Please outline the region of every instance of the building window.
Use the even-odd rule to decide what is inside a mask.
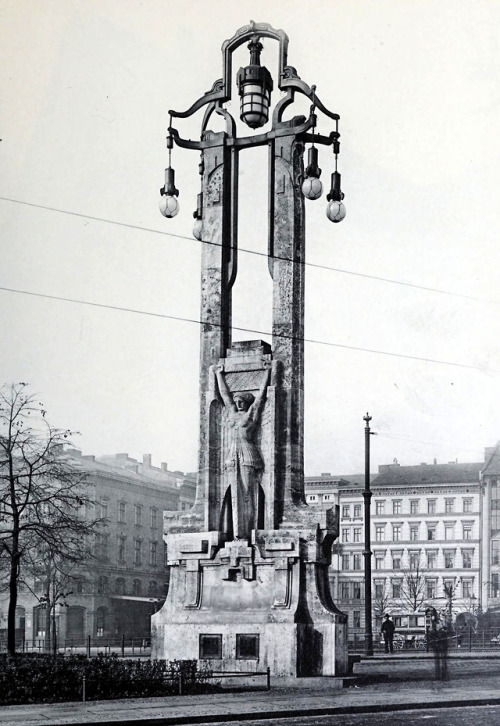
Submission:
[[[427,540],[435,540],[436,538],[436,528],[433,524],[433,526],[429,525],[427,531]]]
[[[118,560],[121,564],[125,562],[125,555],[126,539],[123,535],[118,538]]]
[[[355,504],[354,507],[354,517],[357,518],[361,517],[361,505],[359,504]]]
[[[104,607],[99,607],[96,611],[96,633],[97,637],[101,637],[105,634],[107,627],[107,609]]]
[[[349,542],[349,528],[343,528],[342,531],[342,541],[345,542]]]
[[[342,508],[342,517],[349,517],[350,515],[350,505],[343,505]]]
[[[392,597],[398,600],[401,596],[401,581],[396,581],[396,580],[392,582]]]
[[[418,552],[410,552],[409,557],[409,565],[411,570],[417,570],[419,566],[420,557],[420,553]]]
[[[117,578],[116,581],[115,586],[115,590],[116,594],[120,595],[124,595],[125,593],[125,582],[124,578]]]
[[[402,508],[402,504],[401,500],[393,500],[392,505],[393,510],[393,514],[396,515],[401,514]]]
[[[350,568],[350,564],[349,559],[350,561],[349,555],[342,555],[342,570],[349,570]]]
[[[375,527],[376,541],[382,542],[380,541],[385,541],[385,526],[383,525],[378,525]]]
[[[236,634],[236,659],[249,660],[259,660],[259,634]]]
[[[491,573],[490,592],[490,597],[496,599],[500,597],[500,578],[499,573]]]
[[[315,502],[317,499],[316,495],[309,495],[308,500],[308,501],[313,502]],[[185,508],[185,504],[183,502],[182,507],[183,510]]]
[[[410,503],[410,513],[413,514],[418,514],[419,512],[419,500],[411,500]]]
[[[393,541],[400,541],[401,539],[402,526],[400,525],[393,525]]]
[[[150,517],[151,525],[152,529],[157,527],[158,519],[158,511],[155,507],[151,507],[150,512]]]
[[[331,499],[331,495],[329,494],[325,494],[323,497],[323,501],[330,501]]]
[[[452,513],[454,510],[454,501],[456,501],[452,498],[446,498],[445,501],[445,513]]]
[[[471,569],[472,567],[472,552],[467,551],[463,551],[462,555],[463,557],[463,568],[466,569]]]
[[[417,541],[419,538],[419,525],[410,525],[410,541]]]
[[[428,552],[427,555],[427,569],[431,570],[436,568],[436,564],[437,556],[436,552]]]
[[[142,506],[140,505],[135,505],[134,511],[135,513],[135,525],[141,526],[142,522]]]
[[[151,597],[156,597],[158,594],[158,585],[156,580],[151,580],[150,582],[149,580],[148,595]]]
[[[356,610],[357,611],[353,611],[353,627],[356,628],[360,628],[361,626],[361,612]]]
[[[107,519],[108,517],[109,507],[109,503],[108,499],[104,498],[102,498],[100,502],[101,516],[102,519]]]
[[[437,588],[436,580],[426,580],[426,596],[428,599],[432,599],[436,598],[436,594]]]
[[[361,542],[361,532],[362,532],[361,528],[355,527],[353,531],[353,540],[356,544],[357,543]]]
[[[382,600],[384,597],[384,593],[385,587],[384,582],[375,582],[375,598],[378,600]]]
[[[353,569],[356,570],[361,570],[361,554],[354,554],[353,557]]]
[[[108,555],[108,535],[96,534],[96,556],[101,559],[107,559]]]
[[[150,566],[156,567],[157,563],[157,542],[155,541],[151,541],[150,544],[150,558],[149,562]]]
[[[385,556],[381,554],[376,554],[375,557],[375,569],[378,570],[384,570]]]
[[[500,562],[500,541],[498,540],[492,540],[491,543],[491,564],[494,565],[498,565]]]
[[[452,552],[446,552],[444,553],[445,561],[445,568],[448,569],[453,569],[454,565],[454,553]]]
[[[134,540],[134,565],[139,567],[142,563],[142,541],[138,539]]]
[[[470,513],[472,510],[472,499],[468,498],[467,499],[463,499],[463,512],[466,513]]]
[[[353,582],[353,599],[361,599],[361,583],[359,582]]]
[[[436,500],[434,499],[431,499],[427,500],[427,513],[430,514],[435,514],[436,512]]]
[[[205,659],[209,660],[212,659],[222,659],[222,634],[200,634],[199,639],[199,656],[200,660]]]
[[[377,501],[376,504],[376,515],[380,515],[384,513],[385,506],[385,502],[383,501]]]
[[[473,592],[472,584],[473,586],[473,584],[471,580],[462,580],[462,594],[463,598],[468,598],[468,599],[472,598]]]
[[[141,596],[142,586],[141,580],[137,579],[133,579],[133,595],[136,596]]]
[[[445,524],[445,540],[453,540],[454,538],[454,525],[452,524]]]
[[[123,523],[127,522],[126,521],[126,502],[124,501],[120,501],[118,507],[118,522]]]
[[[472,525],[470,524],[463,524],[463,539],[466,540],[471,540],[472,538]]]
[[[340,598],[344,600],[348,600],[350,598],[349,587],[349,583],[347,582],[341,582],[340,585]]]
[[[107,593],[108,587],[108,578],[105,576],[101,575],[98,579],[97,584],[97,594],[103,595]]]
[[[393,570],[400,570],[401,568],[401,556],[398,552],[398,554],[393,554],[392,560]]]

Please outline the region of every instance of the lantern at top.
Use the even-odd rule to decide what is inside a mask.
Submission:
[[[270,73],[266,67],[260,65],[260,56],[263,46],[260,42],[258,37],[254,37],[247,46],[250,51],[250,64],[238,71],[237,78],[238,91],[241,98],[240,107],[240,118],[251,128],[258,128],[262,126],[268,121],[271,93],[273,89],[273,81]]]

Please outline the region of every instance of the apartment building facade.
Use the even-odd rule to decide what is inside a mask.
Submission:
[[[70,593],[55,609],[55,623],[58,642],[81,641],[89,636],[103,639],[117,637],[148,638],[150,633],[150,617],[158,608],[165,597],[168,580],[163,532],[163,511],[189,508],[194,501],[196,485],[193,475],[168,470],[166,462],[159,467],[152,466],[150,455],[144,455],[142,462],[123,454],[102,457],[82,456],[80,451],[73,449],[67,452],[78,466],[87,472],[88,480],[86,495],[94,504],[81,514],[91,519],[102,518],[105,522],[95,537],[93,559],[73,571],[64,589]],[[46,635],[47,615],[39,600],[46,586],[43,574],[29,585],[20,588],[17,612],[17,636],[31,642],[43,641]],[[7,598],[0,600],[0,630],[6,628]]]
[[[437,464],[402,466],[396,463],[380,466],[378,475],[372,477],[371,526],[372,573],[372,598],[375,628],[385,612],[390,612],[399,627],[423,628],[425,607],[429,605],[450,612],[455,617],[461,612],[474,612],[480,607],[486,609],[492,602],[492,583],[498,582],[498,556],[493,556],[494,546],[484,547],[489,526],[484,517],[485,498],[481,475],[485,462]],[[330,577],[335,601],[348,615],[351,632],[364,632],[364,476],[334,477],[325,474],[319,477],[306,477],[306,500],[311,505],[326,507],[336,504],[340,507],[340,535],[334,547]],[[489,467],[491,512],[496,511],[496,474]],[[491,571],[489,588],[485,588],[485,548],[490,552]]]

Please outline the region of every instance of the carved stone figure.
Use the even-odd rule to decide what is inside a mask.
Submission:
[[[258,493],[264,462],[255,441],[256,434],[270,376],[270,367],[266,368],[260,389],[256,397],[251,393],[238,393],[232,396],[227,386],[223,373],[223,365],[217,365],[214,369],[220,394],[226,410],[226,424],[229,435],[229,446],[224,466],[228,478],[231,496],[233,528],[233,534],[236,539],[248,538],[257,525],[258,503]]]

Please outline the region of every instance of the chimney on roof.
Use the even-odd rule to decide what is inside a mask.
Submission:
[[[151,468],[152,463],[152,458],[151,454],[143,454],[143,465],[149,468]]]
[[[331,476],[331,473],[329,472],[322,472],[321,475],[323,477]]]
[[[168,470],[168,466],[167,462],[161,462],[161,469],[162,471],[167,472]]]
[[[433,460],[433,464],[436,465],[437,465],[437,458],[434,458]]]

